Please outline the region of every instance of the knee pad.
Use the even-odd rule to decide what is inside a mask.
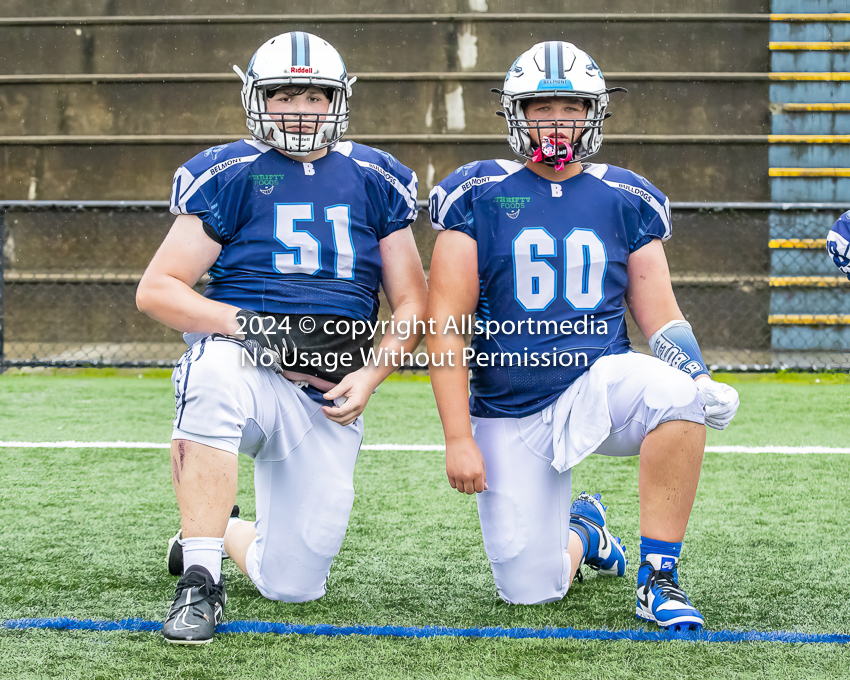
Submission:
[[[509,604],[538,604],[561,600],[569,587],[570,558],[568,553],[548,540],[540,540],[527,525],[515,501],[509,494],[488,491],[478,497],[478,506],[485,546],[499,596]]]
[[[529,551],[521,553],[511,560],[491,564],[498,594],[507,604],[542,604],[562,600],[570,586],[571,557],[567,551],[563,550],[560,559],[540,559]]]
[[[350,480],[337,476],[315,480],[300,501],[299,506],[287,520],[288,525],[281,530],[277,528],[271,529],[272,533],[253,543],[249,551],[249,574],[261,593],[269,599],[287,602],[305,602],[320,598],[325,592],[325,586],[334,558],[339,552],[346,530],[354,498],[354,490]]]
[[[295,584],[291,584],[283,582],[279,583],[257,585],[258,589],[263,596],[270,600],[288,603],[301,603],[313,601],[321,598],[325,593],[324,583],[327,579],[325,578],[319,591],[313,592],[306,592],[295,587]]]
[[[264,597],[271,600],[292,603],[298,603],[316,600],[324,595],[327,573],[318,576],[307,574],[287,556],[282,559],[262,559],[262,550],[258,548],[260,541],[255,540],[249,547],[246,557],[246,569],[252,581]]]
[[[355,496],[353,487],[349,481],[340,478],[333,480],[318,480],[311,486],[310,497],[315,501],[301,506],[296,520],[301,541],[312,561],[332,560],[339,552],[347,527]]]
[[[681,371],[665,365],[646,385],[643,395],[645,406],[647,410],[646,427],[647,433],[663,422],[674,420],[687,420],[693,422],[704,423],[704,400],[692,378]]]
[[[508,494],[495,491],[488,491],[478,497],[478,511],[481,524],[485,551],[492,565],[508,562],[517,557],[525,547],[526,541],[526,533],[519,510],[513,498]]]

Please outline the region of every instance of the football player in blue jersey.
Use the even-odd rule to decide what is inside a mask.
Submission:
[[[233,559],[266,598],[299,603],[322,597],[333,558],[340,549],[354,498],[353,471],[363,434],[362,413],[373,391],[394,369],[393,361],[369,361],[382,284],[397,323],[424,318],[426,291],[424,274],[410,226],[416,215],[416,174],[385,152],[341,140],[348,124],[351,83],[340,55],[325,40],[301,31],[274,37],[259,48],[242,77],[242,98],[252,138],[208,149],[179,168],[174,179],[170,210],[178,217],[144,275],[136,295],[139,309],[183,334],[190,346],[173,371],[176,405],[171,452],[173,482],[181,515],[181,530],[169,543],[167,560],[170,573],[182,575],[162,631],[169,643],[196,644],[210,642],[226,601],[221,565],[223,555]],[[234,504],[237,488],[237,454],[241,451],[255,460],[256,523],[241,521]],[[385,333],[381,345],[389,353],[413,350],[422,333]],[[203,296],[193,289],[207,271],[210,278]]]
[[[499,595],[507,602],[529,604],[556,601],[566,594],[582,563],[604,575],[624,576],[627,559],[623,545],[610,531],[600,495],[583,493],[571,504],[571,468],[591,453],[615,456],[640,455],[640,563],[637,579],[637,616],[669,629],[698,629],[704,620],[682,590],[677,565],[700,474],[707,425],[723,430],[738,410],[736,391],[711,379],[691,329],[676,304],[662,242],[672,235],[668,199],[644,178],[623,168],[583,162],[600,149],[610,92],[595,61],[572,44],[554,41],[537,44],[514,61],[500,92],[512,150],[526,161],[493,160],[467,164],[435,186],[430,197],[431,220],[439,233],[430,269],[429,316],[435,323],[428,336],[432,382],[445,433],[447,474],[452,488],[476,496],[483,537]],[[655,358],[631,350],[625,321],[626,306],[650,342]],[[465,318],[474,313],[472,348],[464,349]]]
[[[827,251],[840,271],[850,279],[850,210],[840,216],[832,227],[827,236]]]

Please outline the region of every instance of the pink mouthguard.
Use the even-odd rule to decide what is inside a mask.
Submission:
[[[560,171],[564,169],[566,163],[572,160],[573,156],[573,150],[570,144],[558,138],[543,137],[541,146],[534,151],[532,158],[532,162],[544,162],[545,158],[557,157],[554,167],[556,171]]]

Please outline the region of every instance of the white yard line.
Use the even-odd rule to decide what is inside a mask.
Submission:
[[[170,449],[170,443],[112,441],[96,441],[92,442],[70,441],[36,442],[10,441],[0,441],[0,448],[38,448],[57,449],[80,448],[111,449]],[[763,446],[759,447],[741,446],[709,446],[704,450],[708,453],[732,453],[755,454],[765,453],[786,454],[850,454],[850,448],[843,448],[820,446],[789,447],[781,446]],[[417,444],[413,445],[391,444],[362,445],[361,450],[366,451],[402,451],[419,452],[444,451],[444,446],[438,445]]]

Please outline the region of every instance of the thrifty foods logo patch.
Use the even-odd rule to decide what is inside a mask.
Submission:
[[[265,195],[270,195],[276,186],[280,183],[284,176],[283,174],[275,174],[273,175],[252,175],[251,178],[254,188],[258,190]]]
[[[275,186],[280,183],[284,176],[283,174],[274,174],[270,175],[252,175],[251,178],[252,182],[255,187],[260,186]]]
[[[521,210],[521,209],[525,208],[530,201],[530,197],[520,197],[498,196],[493,199],[499,209],[503,209],[509,211]]]

